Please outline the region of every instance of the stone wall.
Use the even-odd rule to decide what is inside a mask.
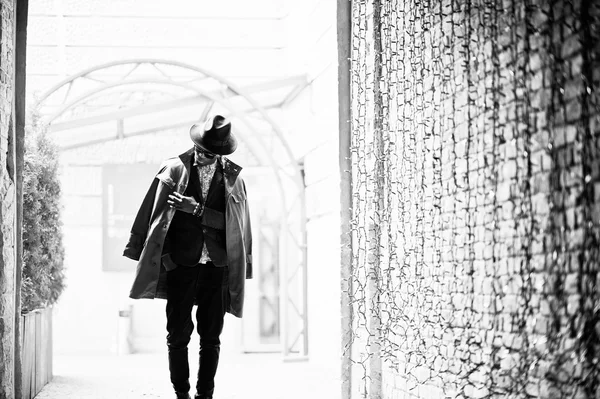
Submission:
[[[12,0],[0,0],[0,7],[0,254],[0,398],[14,398],[14,388],[15,374],[15,269],[16,263],[15,248],[15,232],[16,202],[14,154],[15,131],[14,124],[14,66],[15,12],[16,2]]]
[[[597,363],[600,352],[600,273],[600,153],[598,135],[600,131],[600,9],[594,1],[540,1],[486,0],[419,2],[361,0],[352,2],[352,169],[353,198],[352,229],[353,266],[349,297],[353,304],[352,397],[384,398],[511,397],[591,398],[600,395],[600,375]]]

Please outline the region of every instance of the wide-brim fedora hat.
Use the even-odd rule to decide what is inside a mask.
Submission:
[[[195,145],[209,152],[219,155],[228,155],[234,152],[237,147],[237,141],[231,130],[231,121],[220,115],[215,115],[208,118],[204,124],[194,124],[190,129],[190,136]]]

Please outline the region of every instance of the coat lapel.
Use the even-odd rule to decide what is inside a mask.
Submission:
[[[238,176],[242,169],[241,167],[230,160],[222,156],[218,156],[218,161],[222,171],[222,175],[221,178],[225,186],[226,198],[230,195]],[[189,179],[191,175],[191,169],[194,158],[194,148],[191,149],[180,155],[179,157],[186,169],[188,178]],[[198,186],[194,186],[200,194],[199,185],[199,181],[197,182],[192,182],[192,184],[198,184]],[[215,181],[214,177],[211,183],[211,188]],[[198,180],[197,178],[192,180]]]
[[[221,171],[222,169],[221,163],[217,163],[215,170],[208,192],[206,200],[206,203],[212,203],[210,202],[214,200],[214,197],[218,191],[217,188],[219,184],[223,184],[223,175]]]
[[[198,173],[198,169],[192,165],[191,167],[190,176],[190,181],[189,185],[191,183],[194,189],[192,192],[192,194],[197,202],[202,203],[204,202],[202,196],[202,194],[200,182],[200,178]]]
[[[240,166],[234,163],[228,159],[220,156],[219,162],[220,160],[223,172],[223,178],[225,186],[226,194],[226,198],[229,197],[233,189],[233,187],[238,176],[242,169]]]
[[[193,162],[194,152],[194,148],[191,148],[191,149],[180,155],[179,157],[181,161],[185,168],[185,173],[186,171],[187,175],[182,177],[181,181],[185,181],[187,186],[183,187],[180,186],[178,191],[182,193],[183,193],[188,186],[191,173],[191,166]]]

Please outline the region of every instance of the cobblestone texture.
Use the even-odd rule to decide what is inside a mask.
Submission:
[[[353,101],[354,267],[355,338],[353,353],[356,397],[413,398],[600,397],[600,381],[597,362],[600,355],[598,310],[600,211],[599,101],[600,85],[598,1],[579,1],[449,0],[437,2],[369,1],[353,1]]]

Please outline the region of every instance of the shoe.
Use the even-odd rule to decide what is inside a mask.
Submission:
[[[196,394],[194,397],[194,399],[213,399],[212,393],[208,394]]]
[[[180,393],[176,392],[176,399],[191,399],[190,394],[186,392],[184,393]]]

